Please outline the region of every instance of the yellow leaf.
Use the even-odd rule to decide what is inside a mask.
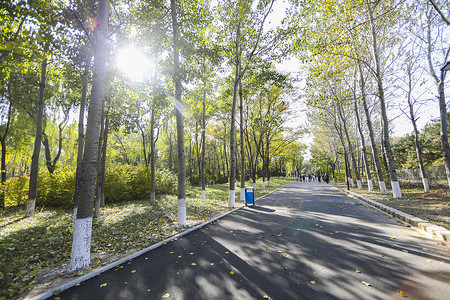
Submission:
[[[408,253],[408,250],[405,249],[401,251],[404,251],[402,252]]]
[[[367,286],[371,286],[371,284],[364,281],[361,282]]]
[[[162,298],[168,298],[171,296],[169,295],[171,294],[167,293],[163,295]]]
[[[266,248],[264,249],[267,251],[270,249]]]
[[[232,275],[236,273],[232,270],[233,271],[230,271],[231,276]]]
[[[291,256],[289,254],[285,254],[286,258],[287,257]]]
[[[432,260],[426,260],[426,262],[430,262],[431,264]]]
[[[173,250],[171,253],[170,251],[170,254],[174,254]]]
[[[213,263],[209,264],[212,266],[215,264]]]
[[[285,267],[285,270],[288,270],[288,267]]]
[[[428,251],[430,249],[426,248],[421,248],[425,251]]]
[[[338,234],[339,232],[340,231],[336,231],[334,232]]]
[[[75,284],[75,286],[80,286],[80,283],[76,283],[78,284]]]
[[[354,228],[357,230],[361,229],[357,226]]]
[[[129,283],[125,282],[123,283],[126,285]]]
[[[196,266],[198,264],[194,263],[191,263],[192,266]]]
[[[358,273],[361,273],[361,271],[359,270],[354,270]]]
[[[105,284],[101,284],[100,287],[101,288],[105,287],[106,285],[107,287],[107,283],[103,283]]]
[[[389,239],[396,239],[396,237],[394,236]]]
[[[148,289],[147,288],[147,292],[150,292],[152,290]]]
[[[402,291],[399,292],[399,293],[401,296],[406,298],[407,296],[408,298],[407,294]]]
[[[132,270],[131,273],[136,273],[136,270]]]
[[[162,244],[165,245],[167,244],[167,241],[163,241]]]
[[[311,284],[315,285],[316,283],[316,281],[310,281]]]
[[[280,250],[278,250],[278,253],[282,253],[282,251]]]
[[[269,296],[268,295],[264,295],[263,298],[265,299],[269,299]]]

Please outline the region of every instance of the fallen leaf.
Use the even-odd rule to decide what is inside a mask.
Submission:
[[[269,299],[269,296],[267,295],[265,295],[264,294],[263,299]]]
[[[215,264],[213,263],[209,264],[212,266]]]
[[[389,239],[396,239],[396,237],[394,236]]]
[[[136,273],[136,270],[132,270],[131,273]]]
[[[167,241],[163,241],[162,244],[165,245],[167,244]]]
[[[426,248],[421,248],[425,251],[428,251],[430,249]]]
[[[264,249],[267,251],[270,249],[266,248]]]
[[[289,254],[285,254],[286,258],[287,257],[291,256]]]
[[[76,284],[74,285],[76,286],[80,286],[82,284],[78,283]]]
[[[402,291],[399,292],[399,293],[401,296],[406,298],[407,296],[408,298],[407,294]]]
[[[361,273],[361,271],[359,270],[354,270],[358,273]]]
[[[52,292],[52,293],[54,296],[58,296],[61,292],[61,290],[55,290],[53,291]]]
[[[335,231],[336,234],[337,232],[337,234],[341,232],[337,231]]]
[[[192,266],[196,266],[198,264],[194,263],[191,263]]]
[[[129,283],[125,282],[123,283],[126,285]]]
[[[148,289],[147,288],[147,292],[150,292],[152,290]]]
[[[354,228],[357,230],[361,229],[357,226]]]
[[[232,270],[233,271],[230,271],[231,276],[232,275],[236,273]]]
[[[101,288],[105,287],[106,285],[107,287],[107,283],[103,283],[105,284],[101,284],[100,287]]]
[[[408,250],[405,249],[401,250],[406,253],[408,253]]]
[[[171,296],[169,295],[171,294],[167,293],[163,295],[162,298],[168,298]]]
[[[431,260],[430,261],[429,259],[425,261],[431,263],[433,261]]]
[[[364,281],[361,282],[367,286],[371,286],[371,284]]]
[[[278,250],[278,253],[282,253],[282,251],[280,250]]]
[[[316,281],[310,281],[311,284],[315,285],[316,283]]]
[[[288,267],[285,267],[285,270],[288,270]]]

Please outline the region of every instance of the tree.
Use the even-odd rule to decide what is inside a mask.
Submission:
[[[75,270],[87,267],[90,263],[90,250],[92,226],[92,212],[95,189],[95,179],[97,170],[98,158],[98,140],[101,118],[102,104],[104,95],[107,51],[109,2],[106,0],[99,0],[98,5],[97,16],[96,41],[95,45],[93,75],[91,95],[87,123],[85,138],[85,144],[79,177],[80,183],[78,187],[78,204],[77,215],[74,223],[72,248],[70,269]]]

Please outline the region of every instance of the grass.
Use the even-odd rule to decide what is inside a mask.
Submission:
[[[32,218],[24,218],[25,207],[14,207],[0,213],[0,279],[0,299],[18,298],[25,293],[38,292],[74,278],[78,274],[66,274],[69,265],[72,239],[72,210],[68,210],[52,208],[39,208]],[[102,266],[159,242],[184,230],[176,226],[177,204],[176,196],[163,195],[157,198],[157,202],[154,206],[147,201],[137,201],[112,204],[102,208],[100,217],[93,220],[93,229],[91,243],[91,270]],[[197,225],[229,211],[228,204],[228,184],[218,184],[207,187],[206,192],[207,201],[204,205],[201,200],[201,187],[190,187],[187,191],[187,221],[191,227]],[[262,181],[257,181],[257,198],[287,183],[284,179],[271,178],[271,187],[262,190]],[[236,187],[236,206],[240,206],[239,187]]]
[[[359,190],[356,188],[350,188],[351,191],[396,209],[412,215],[436,225],[441,226],[450,230],[450,193],[447,186],[439,185],[435,184],[430,187],[430,192],[425,193],[420,182],[405,181],[400,183],[402,194],[402,198],[398,199],[393,198],[391,193],[388,195],[381,195],[377,189],[377,186],[374,186],[374,191],[369,192],[365,185],[363,190]],[[346,189],[347,187],[345,183],[332,183],[332,184],[342,189]]]

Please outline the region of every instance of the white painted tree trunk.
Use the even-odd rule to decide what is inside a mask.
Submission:
[[[388,193],[385,182],[383,181],[379,181],[379,186],[381,193],[381,194],[385,195],[389,194]]]
[[[245,203],[245,188],[241,188],[240,191],[240,201]]]
[[[254,193],[256,190],[257,185],[255,181],[253,184]]]
[[[90,249],[91,243],[92,221],[92,216],[84,219],[76,219],[74,223],[73,234],[73,238],[71,258],[70,269],[72,271],[84,268],[87,268],[90,264]]]
[[[355,187],[354,180],[351,178],[348,179],[353,189]]]
[[[430,191],[428,182],[427,178],[422,178],[424,188],[424,192],[428,192]]]
[[[206,191],[204,190],[202,190],[202,202],[205,203],[206,203]]]
[[[373,182],[371,178],[369,181],[368,179],[368,189],[369,191],[373,191]]]
[[[268,179],[267,182],[267,186],[270,187],[270,179]]]
[[[178,207],[177,220],[177,224],[180,225],[185,226],[187,225],[186,218],[186,199],[178,199]]]
[[[398,181],[391,181],[391,184],[393,193],[393,197],[396,198],[402,198],[402,195],[399,183]]]
[[[357,180],[357,185],[358,189],[362,190],[363,188],[361,180]]]
[[[263,181],[262,186],[263,189],[265,189],[265,181]]]
[[[234,208],[235,204],[235,190],[229,190],[229,208]]]
[[[151,194],[151,203],[154,204],[156,203],[156,195],[154,191],[152,191]]]

